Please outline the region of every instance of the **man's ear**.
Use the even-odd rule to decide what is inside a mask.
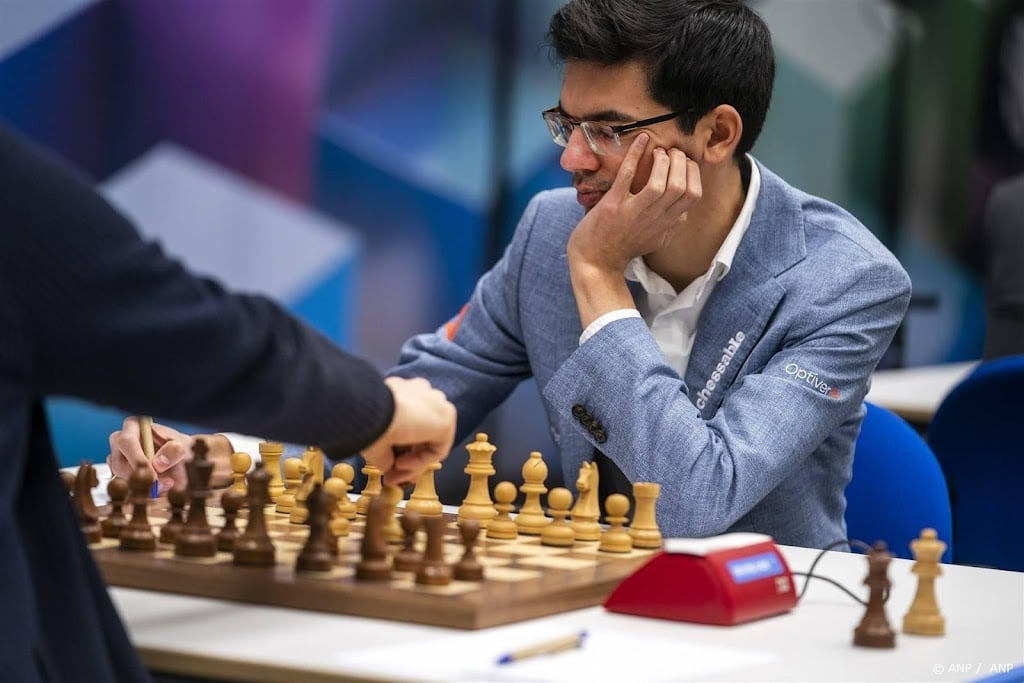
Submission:
[[[702,134],[700,138],[704,141],[703,161],[710,164],[717,164],[732,158],[736,147],[739,143],[743,128],[742,120],[736,109],[730,105],[723,104],[716,107],[703,117],[698,124]]]

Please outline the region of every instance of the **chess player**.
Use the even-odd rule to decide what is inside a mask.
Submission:
[[[417,471],[450,451],[455,423],[454,406],[424,380],[384,379],[368,364],[349,355],[265,298],[228,294],[214,282],[191,275],[153,243],[142,240],[132,226],[73,172],[0,125],[0,325],[0,433],[6,465],[0,486],[0,681],[132,681],[149,679],[120,622],[82,536],[57,470],[43,407],[46,395],[64,395],[192,422],[200,422],[353,452],[361,450],[398,478]],[[414,451],[394,462],[392,447],[410,445]],[[113,462],[116,471],[123,472],[127,462]]]
[[[774,61],[770,32],[758,14],[739,0],[571,0],[553,15],[549,40],[565,68],[559,98],[542,116],[573,187],[539,193],[529,204],[503,257],[478,283],[465,309],[438,330],[407,341],[393,375],[427,377],[457,404],[460,441],[524,379],[535,378],[561,459],[564,481],[574,481],[583,461],[597,461],[604,492],[629,492],[631,482],[659,482],[658,521],[664,536],[700,537],[732,531],[761,531],[786,544],[820,547],[845,538],[844,497],[870,376],[906,313],[911,281],[894,256],[850,212],[790,185],[751,155],[773,93]]]
[[[426,377],[458,407],[457,441],[462,440],[525,379],[535,378],[560,456],[563,480],[573,482],[583,462],[598,463],[602,499],[612,492],[630,494],[632,482],[657,482],[661,488],[656,518],[664,536],[701,537],[732,531],[763,532],[786,544],[820,548],[845,538],[845,496],[870,377],[904,316],[910,297],[910,278],[892,254],[850,212],[789,185],[751,154],[769,107],[775,75],[771,36],[763,20],[740,0],[571,0],[554,14],[548,40],[565,67],[559,101],[542,116],[573,187],[540,193],[530,202],[502,259],[480,279],[466,307],[439,329],[407,341],[392,376]]]

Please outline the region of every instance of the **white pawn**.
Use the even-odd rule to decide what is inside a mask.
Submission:
[[[367,476],[367,483],[356,503],[357,507],[357,514],[362,515],[367,515],[368,507],[371,499],[380,494],[383,486],[382,479],[383,474],[379,468],[373,465],[366,464],[360,471]]]
[[[495,508],[498,514],[488,525],[486,533],[487,538],[503,540],[510,540],[518,537],[518,528],[515,521],[511,517],[510,513],[515,510],[513,502],[517,493],[515,486],[510,482],[504,481],[495,486],[494,497],[496,501]]]
[[[606,519],[609,524],[608,529],[601,535],[599,547],[599,551],[618,553],[627,553],[631,551],[633,544],[632,538],[624,526],[626,522],[629,508],[629,499],[621,494],[610,494],[605,501]]]
[[[569,514],[569,509],[572,502],[572,494],[567,488],[559,487],[551,490],[548,495],[549,511],[553,519],[541,532],[541,545],[561,547],[571,547],[574,543],[574,532],[572,526],[566,519]]]
[[[246,485],[245,478],[252,464],[252,458],[249,454],[242,452],[234,452],[231,457],[231,462],[233,482],[231,488],[242,493],[246,493]]]
[[[331,479],[339,479],[344,485],[344,493],[338,496],[337,508],[340,514],[348,520],[354,520],[357,515],[357,509],[356,502],[352,500],[348,494],[351,490],[354,477],[354,469],[350,464],[342,462],[335,465],[331,471]]]

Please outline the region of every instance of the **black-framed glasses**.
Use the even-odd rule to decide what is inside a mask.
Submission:
[[[694,109],[670,113],[621,125],[614,125],[590,121],[578,121],[570,118],[555,107],[542,112],[542,116],[555,143],[563,147],[567,146],[572,131],[577,127],[582,130],[589,147],[597,155],[621,153],[622,149],[621,135],[639,128],[671,120]]]

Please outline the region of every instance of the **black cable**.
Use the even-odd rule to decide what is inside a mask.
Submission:
[[[815,568],[826,552],[834,548],[845,544],[859,549],[866,553],[871,552],[872,547],[862,541],[855,539],[844,539],[832,543],[823,548],[815,558],[807,572],[790,572],[795,576],[804,576],[806,580],[797,597],[798,602],[802,599],[807,590],[811,577],[830,583],[844,592],[860,604],[866,606],[868,603],[858,597],[850,590],[834,579],[814,574]],[[883,599],[883,603],[888,601],[890,592],[886,589]]]

